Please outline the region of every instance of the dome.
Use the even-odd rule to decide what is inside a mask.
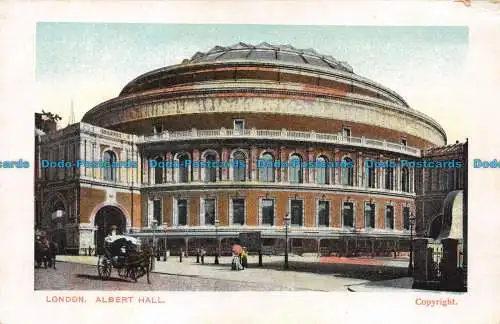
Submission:
[[[353,122],[398,130],[404,133],[409,132],[415,136],[426,138],[433,137],[430,142],[441,144],[446,136],[440,125],[430,118],[412,109],[398,93],[374,81],[354,73],[350,65],[327,55],[323,55],[312,49],[301,49],[288,45],[273,45],[263,42],[256,45],[241,43],[230,46],[216,46],[205,52],[198,52],[178,64],[162,67],[140,75],[126,84],[118,96],[94,107],[84,115],[82,121],[114,130],[136,134],[147,134],[159,124],[171,130],[178,130],[187,120],[190,125],[199,129],[217,128],[221,125],[198,125],[200,114],[218,114],[219,118],[247,118],[248,123],[253,118],[290,116],[280,122],[279,128],[288,127],[296,116],[308,116],[313,119],[304,130],[309,130],[322,121],[328,120],[330,124],[315,128],[328,132],[336,130],[331,121]],[[227,123],[223,127],[232,127],[232,120]],[[277,127],[275,123],[266,127]]]
[[[216,46],[206,53],[198,52],[189,60],[184,60],[183,63],[201,63],[219,61],[241,60],[258,61],[279,62],[290,63],[300,65],[309,65],[322,68],[340,70],[346,72],[353,73],[352,67],[345,62],[338,61],[329,55],[323,55],[310,48],[308,49],[298,49],[290,45],[273,45],[263,42],[257,45],[253,45],[240,42],[240,43],[228,47],[220,46]]]
[[[159,68],[141,75],[128,83],[120,92],[120,96],[159,88],[163,85],[169,86],[192,82],[193,78],[189,77],[183,78],[186,73],[197,74],[201,71],[218,66],[233,67],[274,67],[280,69],[293,69],[297,71],[322,75],[341,75],[342,78],[361,77],[354,74],[353,69],[348,63],[337,60],[330,55],[323,55],[312,49],[298,49],[291,45],[272,45],[266,42],[262,42],[256,45],[241,42],[231,46],[215,46],[207,52],[197,52],[189,59],[185,59],[179,64]],[[400,101],[406,107],[407,103],[394,93],[392,95],[398,97],[395,101]],[[168,75],[176,80],[165,80]],[[212,77],[207,74],[205,80]]]

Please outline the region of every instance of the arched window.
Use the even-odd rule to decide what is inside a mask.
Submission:
[[[367,178],[367,186],[370,188],[375,188],[376,182],[375,172],[375,168],[373,167],[368,167],[364,170],[366,170]]]
[[[184,154],[179,155],[178,160],[179,164],[178,169],[178,181],[181,183],[185,183],[189,182],[189,167],[184,163],[189,160],[189,156],[187,154],[183,153]]]
[[[408,192],[410,191],[409,184],[409,170],[407,167],[403,167],[401,170],[401,188],[403,192]]]
[[[346,166],[343,166],[341,170],[342,179],[341,180],[342,185],[353,186],[354,179],[353,170],[353,163],[351,158],[345,156],[344,161],[346,165]],[[347,167],[347,165],[350,166],[352,167]]]
[[[302,159],[299,155],[295,154],[290,157],[289,162],[289,182],[292,183],[301,183],[303,182],[302,173]]]
[[[389,190],[393,190],[394,186],[393,187],[394,179],[394,168],[390,167],[389,167],[385,169],[385,189]]]
[[[109,167],[104,167],[103,170],[103,179],[107,181],[116,181],[116,174],[114,166],[113,168],[113,163],[115,163],[117,159],[116,158],[116,154],[112,151],[108,150],[103,153],[103,160],[106,164]]]
[[[155,184],[159,184],[163,183],[163,169],[164,168],[160,167],[160,162],[163,162],[163,160],[161,157],[157,157],[155,160],[157,163],[156,167],[154,171],[154,182]]]
[[[317,158],[316,163],[316,183],[319,184],[328,184],[329,182],[329,174],[328,161],[325,157],[321,156]]]
[[[258,166],[259,170],[259,181],[266,182],[273,182],[275,181],[274,172],[274,159],[272,154],[268,153],[264,153],[261,158],[261,165]]]
[[[236,181],[245,181],[246,179],[246,155],[241,151],[235,151],[233,155],[233,159],[235,163],[234,162],[232,166],[233,168],[233,180]]]
[[[217,172],[216,163],[217,159],[216,155],[212,153],[208,153],[207,155],[206,153],[205,159],[207,163],[205,170],[205,182],[216,182],[217,178]]]

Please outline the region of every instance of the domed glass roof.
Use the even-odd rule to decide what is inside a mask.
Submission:
[[[313,49],[298,49],[290,45],[273,45],[263,42],[257,45],[253,45],[240,42],[232,46],[225,47],[221,46],[216,46],[206,53],[198,52],[190,59],[186,59],[181,63],[198,63],[219,61],[240,60],[273,61],[304,65],[309,65],[329,69],[333,69],[353,73],[352,67],[345,62],[338,61],[330,55],[323,55],[318,53]]]

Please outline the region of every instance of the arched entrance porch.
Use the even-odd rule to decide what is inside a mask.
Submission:
[[[117,234],[123,234],[126,232],[126,228],[127,224],[125,215],[123,213],[118,207],[112,206],[105,206],[100,208],[95,217],[94,224],[96,228],[94,235],[94,240],[98,255],[99,254],[103,253],[104,241],[105,237],[110,234],[110,229],[113,225],[117,227]]]
[[[66,228],[68,213],[66,200],[65,200],[64,196],[57,192],[52,192],[49,196],[44,206],[41,227],[40,229],[44,231],[48,239],[57,243],[58,245],[58,254],[64,254],[67,250],[67,240],[65,228]]]

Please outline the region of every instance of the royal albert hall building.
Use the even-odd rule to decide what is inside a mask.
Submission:
[[[129,82],[116,98],[103,102],[86,113],[81,122],[40,138],[40,159],[127,162],[136,162],[138,167],[102,168],[81,166],[74,168],[39,168],[37,172],[40,191],[37,199],[40,211],[37,223],[63,245],[67,253],[85,253],[86,247],[99,248],[111,225],[117,225],[121,232],[152,240],[154,230],[160,248],[166,244],[174,255],[182,249],[191,254],[202,245],[213,254],[219,241],[222,255],[230,253],[230,246],[241,232],[260,231],[264,253],[282,253],[285,245],[285,216],[289,216],[288,245],[293,253],[380,254],[408,251],[410,233],[409,217],[415,210],[415,168],[365,168],[365,160],[382,162],[420,159],[422,150],[446,144],[446,134],[437,122],[410,107],[400,95],[378,83],[355,74],[350,65],[310,49],[297,49],[290,45],[250,44],[240,43],[230,47],[216,46],[207,52],[200,52],[178,64],[148,72]],[[205,168],[197,164],[208,161]]]

